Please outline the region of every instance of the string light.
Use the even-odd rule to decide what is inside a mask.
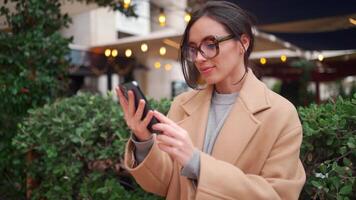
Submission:
[[[111,54],[111,50],[110,49],[106,49],[104,53],[106,57],[109,57]]]
[[[126,49],[125,54],[126,57],[131,57],[132,53],[132,50],[130,49]]]
[[[112,57],[116,57],[118,55],[118,51],[115,49],[111,51],[111,53]]]
[[[162,8],[160,8],[160,12],[158,20],[160,25],[161,27],[162,25],[162,27],[166,25],[166,16],[164,12],[164,9]]]
[[[354,25],[356,25],[356,19],[350,18],[349,17],[349,22]]]
[[[323,61],[324,57],[322,54],[319,54],[318,57],[318,59],[320,62]]]
[[[282,62],[286,62],[287,58],[287,56],[285,55],[281,55],[281,57],[280,58]]]
[[[170,64],[165,64],[164,67],[166,71],[170,71],[172,69],[172,65]]]
[[[166,54],[166,48],[165,47],[161,47],[159,51],[160,55],[162,56]]]
[[[191,14],[188,12],[186,12],[184,18],[184,20],[188,23],[191,19]]]
[[[142,43],[144,44],[141,44],[141,51],[143,52],[147,52],[148,48],[148,45],[146,43]]]
[[[154,67],[157,69],[159,69],[161,67],[161,63],[158,61],[154,63]]]
[[[267,59],[263,57],[261,59],[260,57],[260,62],[263,66],[264,65],[267,63]]]
[[[131,3],[131,0],[124,0],[124,9],[130,8],[129,7]]]

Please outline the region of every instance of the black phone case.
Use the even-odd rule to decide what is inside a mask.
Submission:
[[[143,99],[145,102],[145,106],[143,112],[142,118],[140,119],[144,119],[146,116],[149,110],[151,110],[150,106],[149,106],[148,102],[143,93],[138,85],[139,84],[135,81],[131,81],[131,82],[124,83],[119,85],[120,88],[126,98],[127,100],[128,98],[128,94],[126,93],[130,90],[132,90],[134,94],[135,105],[135,109],[137,109],[140,100]],[[159,133],[158,131],[154,131],[152,127],[154,124],[159,123],[158,119],[157,119],[154,117],[153,116],[150,122],[147,127],[148,130],[152,133]]]

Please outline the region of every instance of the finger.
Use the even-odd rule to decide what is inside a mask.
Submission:
[[[153,129],[160,131],[164,134],[168,136],[176,138],[182,140],[183,138],[182,134],[173,127],[171,125],[162,123],[158,123],[153,126]]]
[[[127,113],[128,109],[128,103],[126,98],[123,94],[120,88],[118,87],[114,88],[116,89],[116,92],[119,99],[119,102],[125,113]]]
[[[154,115],[160,122],[170,124],[175,124],[175,122],[174,122],[165,116],[161,113],[155,110],[154,113]]]
[[[139,104],[135,114],[134,117],[136,120],[137,121],[141,121],[144,108],[145,104],[145,101],[141,99],[139,102]]]
[[[153,111],[150,110],[147,114],[143,121],[142,120],[142,125],[146,127],[147,127],[153,117]]]
[[[135,112],[136,108],[135,110],[134,94],[130,89],[128,92],[128,111],[130,112],[128,112],[130,116],[133,116]]]
[[[184,131],[183,130],[185,129],[183,129],[179,126],[173,121],[161,113],[155,110],[154,113],[154,115],[160,122],[169,124],[178,130]]]
[[[178,158],[180,154],[180,151],[177,149],[173,147],[166,145],[162,143],[159,143],[158,146],[161,150],[167,153],[172,156],[173,156],[174,159]]]
[[[166,145],[180,149],[183,145],[183,142],[172,137],[171,137],[164,135],[158,135],[157,137],[157,141],[160,143],[164,143],[162,144]]]

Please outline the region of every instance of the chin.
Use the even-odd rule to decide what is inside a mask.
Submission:
[[[206,83],[206,84],[211,85],[218,83],[220,81],[215,77],[208,77],[204,78],[204,79]]]

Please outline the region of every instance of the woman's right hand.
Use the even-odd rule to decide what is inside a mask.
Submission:
[[[141,99],[137,108],[137,110],[135,110],[134,94],[130,89],[128,92],[128,100],[127,100],[119,87],[115,88],[121,106],[123,110],[124,114],[124,118],[128,126],[132,131],[136,137],[139,141],[145,141],[150,139],[151,138],[151,134],[147,127],[153,116],[153,112],[149,111],[145,118],[141,120],[142,117],[145,104],[145,101]]]

